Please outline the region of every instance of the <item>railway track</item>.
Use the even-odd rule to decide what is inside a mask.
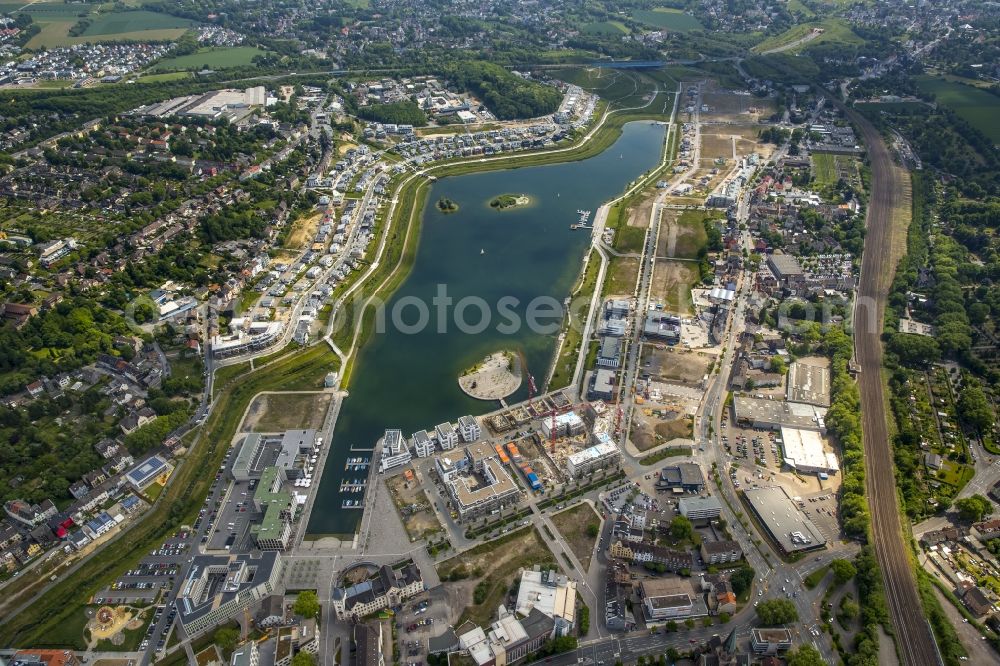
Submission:
[[[897,498],[892,449],[889,438],[881,372],[883,315],[895,268],[891,263],[892,212],[900,194],[901,186],[890,155],[881,136],[871,122],[843,106],[860,131],[869,153],[872,175],[872,186],[854,324],[855,358],[861,371],[859,383],[866,468],[866,488],[870,507],[872,543],[880,567],[891,620],[895,630],[898,652],[905,666],[937,665],[942,663],[932,630],[923,612],[916,581],[907,552]]]

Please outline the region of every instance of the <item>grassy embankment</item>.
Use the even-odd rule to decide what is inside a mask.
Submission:
[[[321,388],[325,373],[336,366],[337,358],[326,345],[316,345],[299,353],[246,375],[242,381],[231,383],[219,393],[213,410],[202,430],[202,435],[179,465],[156,505],[133,526],[95,556],[83,562],[75,571],[56,583],[29,607],[13,615],[5,608],[8,615],[0,629],[0,644],[30,646],[47,642],[47,637],[60,633],[56,629],[65,622],[101,588],[111,583],[121,572],[134,566],[153,548],[181,525],[193,522],[214,478],[209,472],[220,464],[253,397],[261,391],[302,390]],[[46,580],[21,590],[32,594],[40,591]],[[29,598],[21,593],[21,600]]]

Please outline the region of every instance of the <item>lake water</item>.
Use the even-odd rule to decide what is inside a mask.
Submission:
[[[525,321],[529,304],[536,302],[541,315],[551,311],[550,303],[562,303],[574,285],[590,242],[590,230],[570,230],[579,217],[577,209],[596,211],[600,205],[622,193],[629,182],[658,163],[666,127],[643,121],[627,124],[617,142],[602,153],[584,161],[466,175],[442,179],[431,186],[423,214],[420,243],[411,273],[386,305],[386,331],[374,335],[360,351],[332,439],[332,446],[307,530],[311,534],[348,534],[354,532],[363,512],[340,507],[344,499],[361,499],[361,494],[340,494],[341,479],[360,477],[364,473],[343,471],[347,458],[371,453],[350,452],[352,448],[371,449],[387,428],[400,428],[405,436],[466,414],[476,415],[495,410],[499,404],[471,399],[458,388],[457,376],[490,353],[503,349],[520,352],[539,385],[544,381],[557,341],[562,316],[535,318],[554,332],[509,325],[513,315]],[[457,307],[466,297],[478,297],[488,308],[490,320],[485,330],[462,331],[455,324]],[[487,206],[490,199],[503,193],[526,194],[533,200],[530,206],[497,211]],[[417,302],[426,304],[429,322],[419,333],[392,326],[393,310],[407,327],[420,323]],[[478,304],[471,304],[462,311],[464,322],[482,327],[483,312]],[[458,204],[459,211],[445,215],[435,205],[444,196]],[[452,306],[439,309],[431,300],[444,289]],[[523,400],[528,392],[526,380],[508,402]],[[439,315],[443,310],[445,317],[439,333]]]

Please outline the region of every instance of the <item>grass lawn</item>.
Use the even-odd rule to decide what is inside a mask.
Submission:
[[[643,465],[652,465],[669,457],[686,456],[691,455],[691,448],[679,447],[669,447],[643,457],[638,461]]]
[[[600,517],[587,501],[580,503],[553,516],[552,522],[568,543],[574,554],[583,566],[585,572],[589,569],[590,562],[601,521]],[[593,530],[595,537],[588,534],[588,530]]]
[[[653,27],[670,31],[685,32],[703,28],[696,18],[677,9],[662,7],[658,7],[652,10],[636,10],[631,14],[635,20]]]
[[[254,47],[244,47],[229,47],[203,48],[192,54],[161,60],[152,67],[151,71],[185,70],[194,69],[200,70],[205,64],[214,70],[251,65],[252,58],[258,55],[263,55],[267,51]]]
[[[162,493],[164,486],[159,483],[154,482],[147,487],[144,492],[145,496],[152,505],[156,500]]]
[[[472,603],[465,608],[455,626],[469,620],[480,626],[488,624],[495,616],[497,606],[501,604],[520,570],[538,564],[558,566],[552,553],[547,547],[539,533],[532,527],[526,527],[493,541],[485,543],[439,564],[437,568],[442,581],[449,580],[456,571],[469,577],[452,584],[468,586],[472,582],[480,591],[474,594]]]
[[[629,31],[625,25],[616,21],[604,21],[602,22],[595,22],[584,24],[581,28],[582,34],[595,35],[614,35],[627,34]]]
[[[684,211],[678,218],[676,222],[678,229],[673,257],[677,258],[692,259],[697,258],[699,252],[707,243],[707,234],[703,220],[707,217],[713,217],[710,213],[703,211]],[[663,232],[661,230],[661,240]]]
[[[152,83],[179,80],[191,77],[193,75],[189,72],[169,72],[165,73],[162,73],[140,76],[138,81],[142,83]]]
[[[1000,142],[1000,123],[996,123],[996,115],[1000,108],[1000,98],[990,93],[969,85],[945,80],[939,77],[929,76],[920,76],[915,78],[921,91],[932,93],[935,97],[937,102],[950,108],[994,142]]]
[[[619,257],[611,256],[609,263],[606,285],[604,294],[623,295],[631,295],[635,290],[638,275],[640,259],[636,257]]]
[[[812,153],[811,158],[812,171],[816,185],[823,186],[834,185],[837,180],[837,173],[834,155],[828,154]]]
[[[85,613],[87,608],[97,608],[97,606],[84,606],[76,609],[64,621],[38,640],[31,643],[31,647],[39,649],[55,649],[66,648],[78,650],[86,650],[86,641],[84,635],[88,619]]]
[[[787,50],[786,53],[794,53],[820,43],[837,43],[857,45],[862,44],[863,40],[851,31],[850,27],[844,20],[831,17],[818,22],[812,22],[799,24],[780,34],[771,37],[756,45],[752,50],[758,53],[785,46],[803,38],[814,28],[821,28],[825,31],[816,38]]]
[[[804,580],[806,587],[811,590],[818,586],[825,576],[829,569],[829,566],[824,566],[809,574]]]

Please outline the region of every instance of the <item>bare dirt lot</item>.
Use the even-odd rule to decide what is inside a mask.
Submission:
[[[242,432],[280,432],[292,429],[320,429],[332,399],[332,393],[267,393],[257,397],[252,404],[241,428]]]
[[[660,381],[678,383],[695,387],[701,387],[703,378],[707,372],[715,357],[701,352],[671,348],[659,349],[655,346],[647,344],[643,346],[641,360],[643,372]]]
[[[733,139],[730,135],[724,134],[716,134],[702,133],[701,138],[702,145],[701,152],[701,158],[707,160],[714,160],[718,158],[733,159],[734,148]]]
[[[639,451],[645,451],[670,442],[677,439],[689,439],[693,432],[693,419],[681,410],[667,407],[642,407],[634,413],[630,435],[631,441]]]
[[[720,91],[703,92],[702,103],[708,105],[710,110],[701,112],[700,116],[703,121],[756,122],[773,114],[776,108],[774,100],[746,95],[739,95],[732,93]]]
[[[638,257],[612,257],[607,275],[605,294],[609,296],[630,296],[634,293],[638,275],[640,261]]]
[[[387,479],[386,484],[411,542],[428,537],[443,530],[432,509],[432,505],[422,487],[417,480],[408,480],[402,475],[397,475]]]
[[[566,540],[574,554],[583,566],[585,572],[589,570],[590,562],[601,521],[600,515],[586,502],[582,502],[553,516],[551,521]],[[589,535],[591,530],[595,536]]]
[[[452,608],[466,608],[453,626],[458,626],[467,619],[480,626],[484,626],[494,619],[497,606],[504,601],[519,571],[537,564],[547,564],[559,568],[554,556],[546,546],[541,535],[532,527],[527,527],[495,540],[485,543],[439,564],[437,570],[447,592]]]
[[[299,219],[294,222],[284,246],[289,249],[300,249],[313,239],[319,226],[321,218],[321,214],[317,213]]]
[[[691,288],[701,277],[697,263],[690,261],[682,261],[667,259],[657,259],[654,268],[651,289],[651,299],[655,302],[663,303],[665,311],[680,314],[691,314],[693,310],[690,292]]]

